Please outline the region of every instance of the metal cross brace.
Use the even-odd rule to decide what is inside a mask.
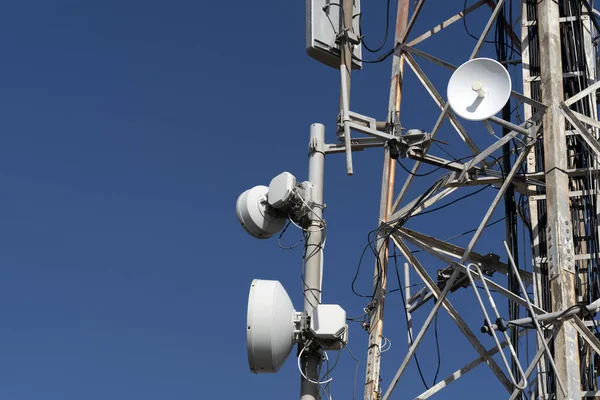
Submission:
[[[431,133],[433,139],[437,133],[447,113],[450,119],[452,125],[470,150],[475,154],[480,153],[477,146],[468,134],[455,115],[449,109],[449,104],[446,104],[441,96],[429,79],[409,53],[404,53],[404,58],[419,80],[436,103],[441,108],[442,112]],[[417,160],[412,168],[411,174],[408,175],[401,190],[394,203],[391,210],[392,212],[396,210],[405,194],[420,166],[421,161]],[[424,153],[426,154],[430,146],[424,147]]]
[[[461,331],[490,368],[509,393],[513,388],[507,378],[498,365],[491,357],[487,355],[487,351],[469,328],[466,323],[450,302],[446,297],[445,293],[440,290],[425,269],[411,252],[401,238],[393,235],[392,239],[400,251],[413,267],[428,288],[434,293],[438,300],[435,305],[441,305],[455,322]],[[401,376],[406,368],[424,333],[429,326],[433,318],[439,309],[439,306],[433,309],[424,324],[409,350],[403,362],[399,368],[392,382],[384,395],[383,400],[387,400],[391,394]]]
[[[588,145],[594,152],[596,156],[600,156],[600,144],[596,138],[589,133],[587,129],[577,117],[573,113],[565,102],[561,102],[559,106],[566,119],[574,126],[576,130]]]
[[[513,129],[513,130],[482,152],[478,148],[450,110],[448,104],[445,104],[433,130],[431,134],[433,139],[437,133],[441,124],[448,114],[453,125],[463,140],[476,156],[472,161],[466,164],[465,172],[470,170],[477,164],[481,162],[485,167],[485,158],[496,150],[511,138],[515,137],[519,133],[525,134],[529,137],[534,136],[540,130],[541,124],[537,125],[534,132],[528,129],[535,122],[541,118],[545,111],[545,107],[541,109],[528,120],[517,126],[499,118],[493,117],[493,121]],[[419,78],[438,105],[442,104],[441,97],[418,65],[410,55],[406,53],[406,61]],[[396,211],[400,203],[407,191],[422,161],[417,160],[412,169],[411,174],[408,175],[400,192],[394,202],[390,219],[395,219]],[[427,152],[428,148],[424,148],[424,152]]]
[[[406,228],[401,228],[397,231],[407,240],[433,255],[443,254],[450,257],[441,258],[444,261],[452,264],[464,254],[465,249],[461,247]],[[471,254],[466,261],[478,264],[482,266],[485,273],[490,275],[494,272],[499,272],[506,275],[508,273],[509,265],[499,261],[499,257],[491,254],[483,255],[473,252]],[[413,312],[434,296],[429,292],[426,294],[422,294],[419,303],[413,306],[409,311]],[[532,274],[526,271],[520,270],[520,274],[523,280],[529,283],[532,281]],[[464,278],[456,282],[452,290],[463,285]],[[451,257],[455,258],[454,261]]]
[[[455,270],[460,270],[462,272],[466,272],[467,268],[462,262],[458,262],[450,257],[432,247],[428,244],[406,233],[405,229],[399,228],[395,234],[414,244],[443,261],[455,266]],[[492,287],[495,291],[511,300],[516,302],[525,307],[527,303],[526,300],[508,290],[502,286],[474,271],[471,273],[475,278],[481,281],[485,281],[488,286]],[[546,311],[537,306],[533,305],[535,312],[539,314],[546,314]]]
[[[504,0],[500,0],[487,23],[483,32],[469,59],[472,59],[476,57],[484,40],[492,26],[494,21],[501,9]],[[448,102],[443,108],[441,113],[431,133],[433,139],[438,131],[448,112],[450,107]],[[415,49],[405,45],[401,42],[396,44],[394,53],[398,55],[402,55],[402,51],[405,50],[412,49],[409,51],[414,51]],[[401,199],[408,187],[405,183],[405,185],[397,199]],[[394,210],[398,207],[399,201],[396,201],[392,210]],[[456,69],[456,67],[448,63],[451,69]],[[476,145],[474,146],[475,154],[478,153]],[[413,169],[418,169],[418,164]],[[417,52],[424,53],[419,51]]]
[[[411,211],[411,216],[415,215],[429,207],[438,201],[449,195],[457,189],[457,187],[447,187],[440,192],[424,201],[421,205],[414,209],[415,204],[422,200],[420,196],[409,203],[405,207],[389,216],[388,217],[388,221],[393,221],[405,217]]]
[[[537,313],[545,313],[545,311],[533,305],[528,301],[498,285],[492,281],[486,278],[480,273],[475,271],[471,271],[471,275],[483,282],[494,288],[494,290],[514,301],[515,301],[524,306],[528,306],[533,311]],[[425,244],[421,243],[417,240],[417,245],[437,256],[441,259],[447,262],[453,262],[453,260]],[[525,379],[527,378],[533,369],[534,365],[538,361],[536,360],[525,374]],[[469,268],[459,263],[454,263],[466,272],[469,272]],[[544,350],[548,351],[547,346],[546,349],[542,348],[539,349],[539,355],[538,360],[542,356]],[[586,332],[590,334],[592,333],[584,326]],[[397,234],[404,234],[400,229]],[[412,240],[410,241],[414,243],[416,241]],[[410,239],[410,237],[406,239]]]
[[[518,53],[522,53],[521,45],[519,37],[516,34],[512,28],[511,24],[505,19],[504,20],[504,26],[507,33],[512,42],[512,45],[517,49]],[[495,8],[496,4],[494,0],[486,0],[486,1],[488,5],[492,10]]]
[[[434,285],[429,289],[439,295],[438,299],[413,343],[410,347],[408,353],[393,379],[382,400],[387,400],[395,387],[429,326],[438,310],[445,302],[446,297],[450,289],[459,276],[459,269],[455,269],[452,274],[442,292]],[[528,152],[530,145],[519,156],[513,167],[506,178],[480,224],[476,232],[469,243],[460,261],[461,264],[468,258],[493,212],[507,189],[521,163]],[[400,241],[396,245],[400,244],[404,256],[412,262],[418,262],[414,256],[407,249],[405,244]],[[503,384],[510,386],[504,373],[498,377]],[[484,350],[480,343],[473,337],[479,346],[478,351],[483,356]],[[393,239],[396,243],[396,238],[392,236]],[[495,368],[499,368],[494,362]]]
[[[438,65],[451,71],[457,70],[455,69],[459,68],[455,65],[438,57],[432,55],[428,53],[405,44],[397,44],[397,48],[401,49],[405,54],[410,53],[418,56]],[[526,103],[539,109],[547,109],[548,106],[521,93],[511,90],[511,96],[522,102]]]
[[[468,268],[461,263],[458,263],[450,257],[434,248],[427,243],[409,234],[410,231],[400,227],[394,234],[402,237],[443,261],[454,265],[464,271]],[[600,341],[578,316],[574,315],[569,321],[597,354],[600,355]],[[523,298],[509,291],[502,286],[476,272],[472,272],[473,276],[480,281],[485,281],[493,290],[511,300],[516,302],[525,307],[527,306],[527,301]],[[531,305],[536,314],[545,314],[548,312],[534,304]]]
[[[441,23],[428,30],[414,39],[409,42],[407,46],[413,46],[431,37],[445,28],[463,18],[468,14],[477,9],[481,6],[486,3],[486,0],[481,0],[466,8],[465,10],[458,13],[447,19]]]
[[[598,81],[583,90],[572,96],[568,99],[563,102],[568,106],[572,105],[578,101],[591,94],[596,92],[600,87],[600,81]]]
[[[404,54],[406,62],[434,101],[443,111],[445,103],[441,95],[410,53],[406,53]],[[461,124],[455,114],[451,111],[448,112],[451,123],[461,138],[470,150],[476,154],[480,150]]]
[[[479,357],[470,362],[433,386],[426,391],[414,398],[414,400],[423,400],[427,399],[463,376],[485,361],[484,357]],[[492,347],[485,353],[489,357],[493,356],[500,350],[496,347]],[[527,330],[521,330],[518,335],[520,337],[526,334]],[[501,343],[501,348],[505,347],[509,344],[505,341]]]
[[[395,387],[429,326],[440,307],[442,305],[450,289],[459,277],[459,269],[455,269],[452,274],[442,292],[439,294],[438,299],[413,343],[410,347],[408,353],[393,379],[382,400],[387,400]],[[469,243],[460,261],[461,264],[468,258],[490,218],[493,212],[505,193],[513,178],[528,152],[531,145],[520,153],[513,167],[506,178],[480,224],[476,232]],[[506,380],[506,376],[502,375],[503,379],[499,378],[503,383],[510,385]],[[412,260],[414,256],[409,252],[404,256],[408,258],[410,254]],[[440,291],[436,288],[436,294]],[[431,287],[430,290],[435,291]]]

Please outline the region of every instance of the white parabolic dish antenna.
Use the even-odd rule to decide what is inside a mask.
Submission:
[[[247,319],[247,348],[250,370],[255,373],[272,373],[277,372],[287,359],[295,343],[294,337],[295,327],[295,311],[291,301],[286,291],[279,281],[254,279],[251,285],[248,302]]]
[[[466,62],[455,71],[449,81],[447,91],[448,101],[453,111],[461,117],[468,120],[477,121],[485,120],[498,113],[508,101],[511,93],[511,79],[509,74],[502,64],[495,60],[487,58],[478,58]]]
[[[245,230],[252,236],[256,238],[263,239],[269,238],[281,230],[285,224],[286,218],[275,214],[269,209],[267,201],[268,187],[260,185],[248,190],[241,194],[236,203],[236,210],[238,218]]]

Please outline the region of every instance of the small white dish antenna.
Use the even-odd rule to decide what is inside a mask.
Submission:
[[[261,185],[245,191],[239,197],[236,203],[236,211],[239,221],[247,232],[252,236],[256,238],[263,239],[270,238],[282,229],[286,221],[286,218],[276,214],[269,206],[267,200],[267,196],[269,188]]]
[[[477,58],[462,64],[453,74],[448,83],[447,93],[449,105],[455,113],[466,120],[477,121],[485,120],[498,113],[508,101],[511,93],[511,79],[509,74],[502,64],[495,60],[487,58]]]
[[[247,348],[250,370],[255,373],[274,373],[278,371],[287,359],[296,341],[295,336],[296,329],[295,322],[298,318],[288,294],[279,281],[254,279],[252,283],[249,294],[247,317]]]

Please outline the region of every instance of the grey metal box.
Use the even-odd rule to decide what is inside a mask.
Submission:
[[[336,44],[336,36],[340,31],[343,25],[341,8],[336,5],[332,5],[323,10],[325,6],[332,3],[341,5],[342,0],[306,0],[306,50],[308,55],[320,62],[335,68],[339,68],[340,64],[340,49],[338,44]],[[352,31],[359,36],[360,0],[353,0],[353,22]],[[362,59],[362,53],[361,44],[353,46],[353,53],[356,58],[352,58],[352,69],[361,69],[363,63],[358,60]]]

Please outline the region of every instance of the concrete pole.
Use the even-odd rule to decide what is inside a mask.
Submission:
[[[547,213],[547,249],[552,311],[562,311],[576,303],[575,292],[575,272],[574,251],[569,202],[569,178],[566,172],[567,167],[567,158],[565,121],[557,104],[564,99],[562,68],[560,25],[559,18],[559,3],[555,0],[543,0],[538,2],[538,20],[539,34],[542,102],[549,107],[543,120],[544,142],[544,156],[546,179]],[[555,335],[554,356],[560,378],[564,384],[567,393],[563,393],[556,384],[556,399],[581,399],[580,367],[577,332],[571,323],[563,323]]]
[[[324,236],[323,231],[322,207],[323,203],[323,186],[325,150],[325,129],[323,124],[312,124],[310,128],[309,157],[309,167],[308,180],[313,184],[315,206],[309,216],[309,223],[307,227],[304,264],[305,269],[303,286],[304,298],[304,310],[310,314],[314,307],[321,303],[322,262],[323,252],[322,248]],[[312,381],[318,381],[318,371],[321,360],[321,353],[312,349],[307,349],[303,354],[301,362],[305,375]],[[320,387],[301,376],[301,400],[320,400]],[[300,346],[305,345],[301,342]]]

